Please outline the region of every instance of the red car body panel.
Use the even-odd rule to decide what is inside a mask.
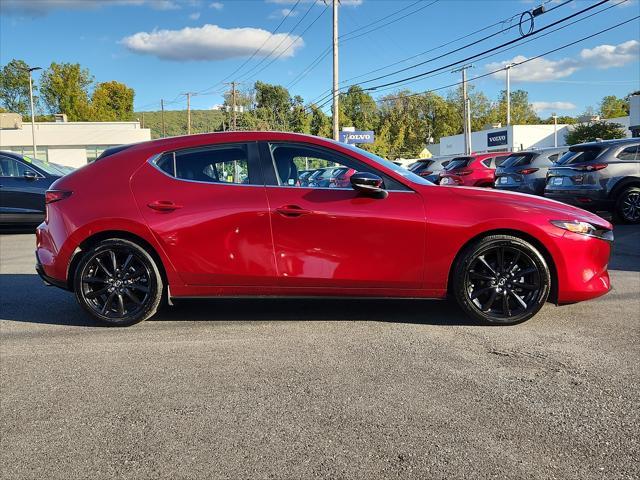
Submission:
[[[473,158],[467,166],[451,170],[444,169],[440,173],[440,183],[444,177],[452,178],[456,185],[463,186],[493,186],[495,181],[495,168],[489,168],[482,162],[488,158],[492,158],[498,156],[508,156],[511,152],[492,152],[494,153],[473,154],[469,156]]]
[[[568,303],[601,296],[610,289],[607,267],[611,244],[603,240],[567,232],[551,224],[550,220],[579,220],[610,228],[608,221],[580,209],[546,199],[521,194],[474,188],[455,188],[414,183],[400,173],[333,141],[303,135],[268,132],[235,132],[163,139],[135,145],[91,164],[57,181],[51,189],[73,191],[69,198],[47,205],[47,217],[37,230],[37,257],[45,275],[59,284],[70,284],[70,267],[85,243],[94,235],[117,236],[123,232],[149,245],[162,264],[172,297],[256,295],[349,296],[445,298],[450,274],[456,256],[472,239],[490,232],[514,232],[532,240],[547,256],[557,278],[557,302]],[[288,141],[311,144],[351,156],[408,187],[407,191],[390,191],[385,199],[360,196],[353,190],[197,183],[171,178],[149,163],[149,158],[168,150],[224,143],[263,141]],[[149,203],[161,201],[175,203],[179,208],[169,211],[150,210]],[[286,215],[290,206],[302,209],[301,215]]]

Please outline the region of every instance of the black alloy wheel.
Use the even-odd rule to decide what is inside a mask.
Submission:
[[[640,223],[640,187],[628,187],[619,198],[617,204],[617,214],[625,223],[636,224]]]
[[[118,239],[110,239],[101,242],[96,246],[85,253],[76,271],[74,287],[77,299],[82,306],[98,320],[109,325],[127,326],[144,320],[156,313],[162,297],[162,280],[154,260],[143,248],[130,241]]]
[[[550,272],[544,258],[533,245],[519,238],[506,235],[494,235],[482,239],[472,245],[463,252],[455,268],[454,275],[454,293],[459,304],[471,316],[485,323],[498,324],[514,324],[522,322],[534,316],[546,302],[550,291]]]

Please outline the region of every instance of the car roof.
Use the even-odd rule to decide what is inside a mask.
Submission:
[[[598,141],[589,142],[573,145],[570,147],[587,146],[598,146],[609,147],[621,145],[631,144],[640,142],[640,138],[635,138],[631,137],[633,138],[614,139]]]
[[[0,154],[19,160],[24,160],[24,156],[15,152],[4,150],[0,150]]]

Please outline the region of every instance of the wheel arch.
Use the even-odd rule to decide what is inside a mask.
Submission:
[[[609,194],[609,198],[616,200],[619,195],[627,188],[632,187],[640,187],[640,177],[628,176],[624,177],[617,182],[611,190]]]
[[[141,247],[153,258],[156,263],[164,284],[168,286],[168,279],[166,269],[161,257],[153,246],[146,240],[140,236],[130,232],[121,230],[105,230],[96,233],[84,239],[78,246],[73,253],[67,272],[67,283],[69,290],[73,291],[73,286],[75,274],[83,252],[104,240],[111,239],[119,239],[131,241]]]
[[[481,232],[477,234],[462,245],[456,254],[452,263],[449,269],[447,280],[447,294],[452,295],[453,276],[456,266],[462,254],[467,247],[473,243],[485,237],[493,235],[508,235],[522,239],[532,244],[540,252],[547,263],[550,271],[551,281],[551,285],[549,297],[549,301],[557,304],[558,298],[558,275],[556,266],[553,257],[549,251],[540,240],[528,233],[520,230],[512,229],[492,229]]]

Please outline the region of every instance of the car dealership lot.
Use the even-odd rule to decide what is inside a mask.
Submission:
[[[640,227],[616,227],[616,250],[611,263],[614,291],[601,299],[559,308],[548,305],[532,320],[516,327],[481,327],[467,321],[453,304],[428,301],[231,300],[180,302],[148,322],[127,329],[97,328],[69,293],[43,286],[33,269],[33,235],[0,235],[0,374],[2,478],[528,478],[637,478],[640,474],[640,312]]]

